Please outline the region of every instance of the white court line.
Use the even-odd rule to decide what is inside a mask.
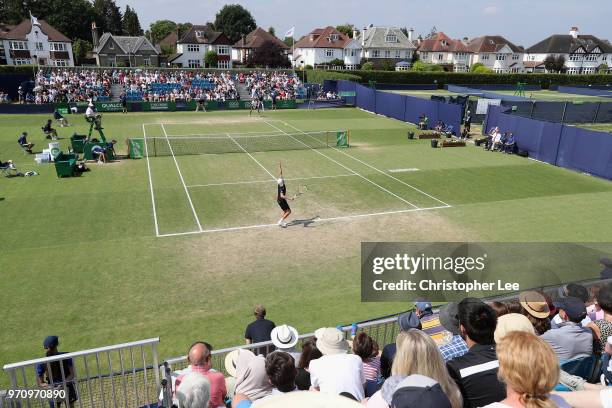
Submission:
[[[335,160],[319,151],[307,145],[301,141],[297,139],[290,134],[281,130],[277,127],[270,123],[264,120],[264,123],[266,123],[270,126],[284,133],[291,138],[305,146],[310,148],[314,152],[324,157],[342,167],[346,170],[350,172],[372,184],[378,187],[382,190],[395,197],[405,203],[415,208],[419,208],[419,207],[387,189],[383,187],[371,180]],[[299,131],[303,133],[305,132]]]
[[[167,141],[169,148],[177,169],[181,181],[188,199],[192,212],[198,227],[199,231],[203,231],[200,221],[198,217],[190,195],[185,182],[177,160],[175,156],[169,139],[166,132],[164,124],[162,122],[161,126]]]
[[[189,185],[186,187],[190,188],[207,187],[214,186],[237,185],[267,183],[275,182],[276,180],[259,180],[249,181],[231,182],[217,183],[203,184]],[[304,177],[292,178],[285,178],[285,181],[298,181],[303,180],[324,179],[344,177],[353,177],[357,175],[353,174],[339,174],[341,175],[321,176]]]
[[[426,196],[446,206],[451,207],[449,204],[423,191],[418,188],[411,185],[379,169],[357,158],[343,151],[332,146],[329,146],[333,149],[345,155],[350,158],[367,166],[378,172],[391,178],[400,183],[405,185]],[[285,122],[286,125],[304,134],[308,134],[307,133],[290,124]]]
[[[159,229],[155,201],[153,186],[148,150],[146,139],[146,133],[145,124],[142,125],[143,130],[143,134],[145,150],[146,159],[148,175],[149,179],[149,183],[151,198],[153,216],[156,235],[159,237]]]
[[[418,208],[371,213],[341,216],[325,218],[318,218],[313,220],[312,222],[318,223],[334,221],[340,221],[388,215],[400,214],[405,213],[427,211],[450,208],[447,206],[438,206],[436,207]],[[161,234],[158,237],[168,237],[201,234],[219,232],[225,232],[256,229],[271,228],[279,228],[278,224],[263,224],[243,226],[222,228],[206,229],[207,230],[175,233]],[[292,227],[291,222],[290,221],[288,229]]]
[[[168,134],[169,137],[178,137],[201,136],[224,136],[228,133],[226,132],[224,133],[205,133],[183,134]],[[258,132],[240,132],[232,134],[235,136],[248,135],[259,135],[257,134],[265,135],[269,135],[272,133],[278,133],[276,132],[265,131],[262,131]]]
[[[245,153],[254,161],[265,171],[270,175],[273,180],[276,180],[276,177],[269,171],[257,160],[245,149],[228,133],[226,133],[226,136],[230,139]]]

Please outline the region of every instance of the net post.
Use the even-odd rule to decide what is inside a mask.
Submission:
[[[350,146],[350,129],[347,129],[347,146],[345,147],[349,148]]]

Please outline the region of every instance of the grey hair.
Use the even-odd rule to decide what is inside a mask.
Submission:
[[[207,408],[210,397],[210,384],[208,379],[203,374],[194,372],[188,374],[184,377],[176,391],[175,400],[179,408]]]

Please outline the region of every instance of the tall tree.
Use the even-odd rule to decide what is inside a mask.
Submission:
[[[269,33],[274,36],[275,36],[275,28],[271,26],[268,29],[268,33]]]
[[[183,35],[190,29],[192,28],[193,24],[188,22],[186,23],[179,23],[177,24],[178,34],[179,38]],[[212,23],[207,23],[206,25],[212,26]]]
[[[80,39],[76,39],[73,43],[72,47],[73,49],[73,53],[76,65],[81,65],[86,57],[88,52],[92,51],[92,44],[84,40]]]
[[[257,48],[255,52],[249,54],[247,65],[257,67],[282,68],[286,68],[290,67],[290,61],[282,48],[277,44],[267,40],[261,47]]]
[[[113,34],[121,34],[123,30],[122,23],[122,17],[121,12],[114,0],[94,0],[93,5],[94,11],[97,19],[96,21],[99,28],[104,32],[109,32]]]
[[[355,27],[353,24],[347,23],[345,24],[336,26],[336,29],[340,32],[346,35],[350,38],[353,38],[353,32]]]
[[[168,20],[158,20],[150,24],[149,30],[147,31],[147,35],[151,41],[155,44],[159,43],[163,39],[169,34],[177,29],[177,25],[175,22]]]
[[[244,35],[246,35],[256,28],[256,23],[251,13],[240,5],[236,4],[226,5],[216,14],[214,25],[215,29],[224,33],[232,42],[236,42]]]
[[[139,36],[143,35],[143,31],[140,24],[138,16],[135,10],[128,5],[127,5],[124,13],[122,22],[123,32],[131,36]]]

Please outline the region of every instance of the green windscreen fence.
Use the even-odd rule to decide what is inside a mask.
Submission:
[[[130,158],[133,159],[139,159],[143,157],[144,155],[144,139],[137,138],[137,139],[130,138],[129,140],[128,138],[128,153]]]

